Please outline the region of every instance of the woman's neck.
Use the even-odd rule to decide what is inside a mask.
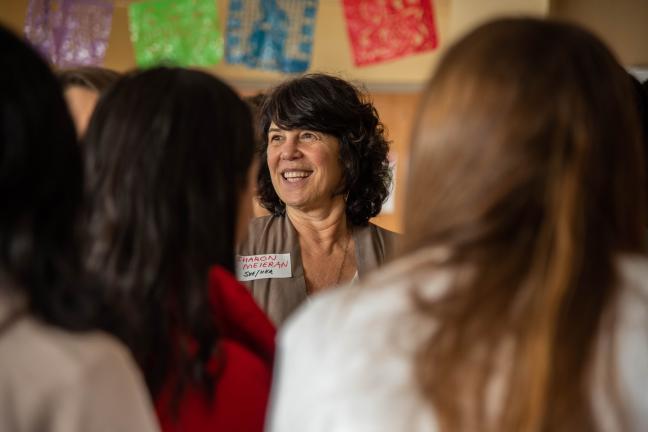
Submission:
[[[346,218],[344,201],[340,198],[339,203],[334,201],[331,206],[310,211],[303,211],[289,207],[285,210],[287,215],[299,235],[302,246],[306,245],[310,248],[314,248],[323,252],[328,253],[332,252],[335,245],[348,241],[349,231]]]

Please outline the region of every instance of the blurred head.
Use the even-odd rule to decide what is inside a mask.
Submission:
[[[142,317],[137,340],[132,344],[139,360],[144,364],[149,384],[155,390],[170,367],[159,358],[171,358],[174,351],[170,329],[191,335],[199,345],[199,359],[179,363],[180,369],[191,366],[203,372],[216,336],[207,296],[208,267],[218,264],[234,272],[234,250],[237,234],[244,232],[250,213],[254,145],[253,130],[249,109],[228,85],[203,72],[171,68],[158,68],[128,75],[121,79],[102,97],[93,115],[86,137],[86,171],[88,175],[89,231],[87,262],[118,293],[126,295]]]
[[[353,225],[365,225],[370,218],[378,214],[388,193],[391,181],[387,156],[389,148],[375,108],[357,88],[342,79],[322,74],[312,74],[293,79],[281,84],[269,94],[261,108],[259,121],[263,142],[261,154],[267,164],[262,164],[259,175],[258,191],[261,204],[275,215],[284,214],[286,205],[302,209],[316,208],[328,202],[337,196],[345,197],[346,215]]]
[[[585,31],[565,24],[527,20],[504,20],[480,28],[450,49],[425,92],[413,142],[410,209],[407,213],[408,231],[417,233],[409,237],[407,249],[411,250],[429,244],[446,244],[457,250],[486,238],[505,239],[519,236],[519,226],[540,226],[556,219],[572,206],[581,208],[582,237],[598,233],[614,250],[636,250],[638,234],[636,203],[641,181],[642,155],[629,80],[605,46]],[[418,204],[422,196],[429,203],[423,208]]]
[[[81,263],[75,228],[82,199],[83,177],[81,160],[72,122],[56,79],[44,61],[29,47],[17,37],[0,26],[0,74],[0,175],[0,274],[12,280],[16,287],[24,292],[32,312],[51,323],[71,328],[84,327],[90,314],[89,305],[84,303],[84,291],[79,289]]]
[[[626,74],[605,46],[591,34],[572,25],[529,19],[503,19],[479,27],[448,50],[424,94],[413,143],[407,207],[405,252],[433,246],[447,251],[448,260],[437,265],[470,268],[473,277],[460,279],[444,299],[426,308],[440,323],[439,330],[423,349],[418,367],[424,391],[439,409],[441,422],[447,430],[471,429],[466,419],[479,419],[485,413],[484,390],[489,380],[497,350],[507,336],[514,342],[513,365],[503,395],[503,410],[492,430],[591,430],[585,371],[603,311],[616,291],[614,261],[620,252],[639,252],[642,248],[644,188],[642,153],[630,84]],[[467,405],[476,409],[466,415]]]
[[[101,93],[119,78],[119,74],[114,71],[99,67],[85,66],[83,67],[65,69],[58,72],[58,78],[63,88],[66,101],[72,115],[74,121],[78,136],[82,136],[86,129],[94,108]]]

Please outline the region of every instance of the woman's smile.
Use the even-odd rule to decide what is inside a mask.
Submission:
[[[313,171],[305,170],[298,170],[290,169],[288,170],[284,170],[281,175],[286,182],[293,183],[303,183],[309,178]]]

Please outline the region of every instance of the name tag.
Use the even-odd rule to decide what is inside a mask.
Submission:
[[[240,281],[246,281],[270,278],[292,278],[291,261],[290,253],[283,254],[270,254],[243,256],[236,256],[236,267],[237,279]]]

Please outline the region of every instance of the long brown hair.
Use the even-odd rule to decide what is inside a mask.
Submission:
[[[435,321],[435,332],[420,349],[415,365],[422,392],[435,409],[442,430],[535,431],[596,430],[595,420],[589,407],[588,375],[596,338],[608,305],[614,300],[616,289],[615,255],[641,250],[643,211],[643,161],[629,79],[607,48],[587,31],[565,23],[519,18],[494,21],[479,27],[447,51],[424,95],[414,136],[406,230],[402,253],[437,246],[449,252],[449,259],[433,265],[460,270],[449,291],[435,302],[417,298],[421,311]]]

